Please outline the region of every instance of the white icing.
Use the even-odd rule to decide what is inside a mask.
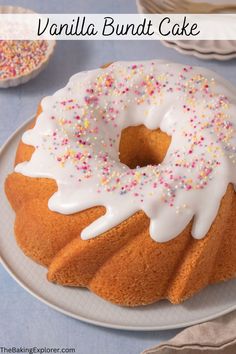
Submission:
[[[104,69],[99,69],[77,74],[72,77],[66,87],[58,91],[53,95],[42,100],[42,111],[37,120],[35,127],[23,134],[23,142],[36,147],[31,160],[17,165],[15,171],[31,177],[43,177],[55,179],[59,190],[50,198],[48,205],[51,210],[65,214],[71,214],[100,204],[106,208],[106,214],[98,219],[82,231],[81,238],[87,239],[97,236],[120,223],[139,210],[143,210],[150,219],[150,234],[153,239],[160,242],[168,241],[180,234],[193,218],[192,236],[198,240],[206,235],[217,214],[220,203],[229,183],[236,183],[235,90],[221,78],[204,68],[194,68],[155,60],[143,62],[117,62]],[[150,129],[159,128],[173,137],[164,161],[160,165],[131,169],[119,161],[119,142],[122,130],[126,127],[143,124]]]

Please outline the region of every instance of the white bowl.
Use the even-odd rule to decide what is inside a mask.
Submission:
[[[50,40],[46,41],[48,45],[45,57],[44,58],[40,63],[31,70],[21,75],[20,75],[13,77],[0,80],[0,88],[5,88],[17,86],[21,84],[25,83],[34,78],[45,68],[52,56],[55,48],[56,42],[55,40]],[[34,13],[32,10],[20,7],[8,6],[0,6],[0,14],[21,13]]]

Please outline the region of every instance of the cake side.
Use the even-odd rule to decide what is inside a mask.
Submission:
[[[236,225],[231,212],[233,200],[235,204],[235,194],[233,189],[230,185],[222,202],[219,213],[207,236],[201,240],[195,240],[190,236],[191,224],[176,239],[165,243],[157,243],[149,237],[147,216],[141,214],[135,215],[134,222],[130,226],[121,224],[120,229],[113,229],[103,235],[98,239],[90,240],[90,244],[86,241],[76,238],[62,250],[58,254],[54,259],[49,268],[48,279],[63,285],[75,286],[81,284],[89,288],[98,295],[114,303],[129,306],[134,306],[152,303],[165,298],[174,303],[179,303],[185,300],[209,284],[235,277],[236,273],[235,253],[231,251],[235,249],[236,243],[233,231]],[[126,234],[124,246],[120,247],[112,246],[112,239],[123,239]],[[232,256],[225,265],[218,257],[228,257],[229,252]],[[225,220],[229,220],[231,227],[231,232],[227,232]],[[89,267],[89,276],[81,283],[86,268],[86,275]],[[89,266],[92,260],[96,265],[93,271]],[[102,251],[108,247],[109,258]],[[134,237],[131,232],[138,229]],[[87,247],[83,248],[84,241]],[[222,246],[225,250],[222,255]],[[144,229],[141,225],[145,225]],[[98,241],[93,243],[91,241]]]
[[[16,154],[16,171],[7,177],[5,188],[9,200],[16,213],[15,232],[17,243],[27,256],[48,268],[48,280],[62,285],[86,287],[103,298],[117,304],[128,306],[146,305],[164,298],[178,304],[210,284],[236,277],[236,242],[235,238],[236,214],[236,195],[232,184],[235,178],[235,145],[234,122],[235,103],[232,91],[224,80],[213,76],[208,70],[158,61],[147,63],[116,63],[103,70],[95,70],[73,76],[66,87],[43,100],[31,128],[23,137]]]
[[[222,200],[218,215],[213,224],[207,236],[201,240],[196,240],[191,237],[191,224],[175,239],[165,243],[159,243],[152,240],[149,234],[149,218],[141,211],[114,228],[97,238],[85,241],[80,238],[80,233],[83,228],[104,213],[104,208],[96,207],[69,216],[50,211],[47,205],[48,200],[57,188],[54,180],[43,178],[30,178],[14,172],[7,178],[5,187],[8,198],[16,213],[15,232],[17,242],[25,254],[37,262],[49,268],[48,279],[62,285],[87,287],[100,296],[114,303],[127,306],[135,306],[147,304],[166,298],[173,303],[179,303],[209,284],[236,277],[236,240],[234,234],[236,223],[235,213],[236,207],[236,198],[232,185],[228,187],[227,192]],[[20,142],[16,157],[16,163],[29,159],[34,149]]]

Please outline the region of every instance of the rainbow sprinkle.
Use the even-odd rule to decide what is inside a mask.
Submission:
[[[26,74],[37,68],[42,61],[46,58],[48,47],[47,41],[40,41],[18,40],[0,40],[0,80],[15,78]]]

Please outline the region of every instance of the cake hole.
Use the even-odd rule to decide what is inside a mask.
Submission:
[[[119,149],[120,155],[120,161],[125,164],[132,169],[136,168],[138,166],[143,167],[149,165],[155,165],[160,164],[163,160],[166,154],[171,142],[171,137],[166,134],[159,129],[154,130],[150,130],[143,125],[138,126],[134,126],[125,128],[122,132],[121,137]]]

